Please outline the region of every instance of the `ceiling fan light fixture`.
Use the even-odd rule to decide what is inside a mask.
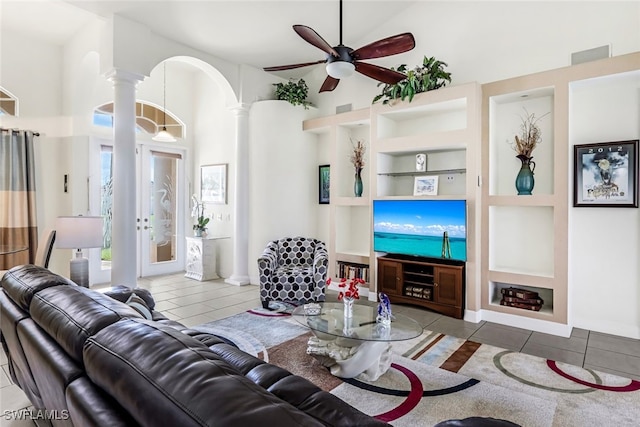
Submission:
[[[340,79],[344,78],[349,77],[353,74],[355,70],[355,66],[353,63],[344,61],[336,61],[326,64],[326,70],[328,75],[336,79]]]

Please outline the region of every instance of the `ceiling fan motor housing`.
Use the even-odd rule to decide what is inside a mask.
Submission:
[[[327,64],[338,61],[353,63],[354,61],[351,55],[353,49],[349,47],[342,45],[340,45],[333,48],[340,56],[336,57],[331,54],[327,54]]]

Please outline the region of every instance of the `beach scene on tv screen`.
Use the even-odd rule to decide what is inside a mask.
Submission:
[[[451,251],[451,259],[466,261],[466,205],[464,200],[409,200],[405,201],[397,200],[376,200],[374,204],[374,251],[437,258],[441,258],[444,231],[448,234]]]

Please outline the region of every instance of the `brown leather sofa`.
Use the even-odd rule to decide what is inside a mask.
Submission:
[[[153,311],[153,300],[142,292],[152,315],[151,321],[120,300],[127,300],[131,290],[118,289],[111,296],[81,287],[41,267],[27,265],[13,268],[2,277],[0,297],[0,336],[12,379],[27,395],[36,409],[43,409],[54,426],[173,426],[376,426],[389,425],[362,413],[331,394],[323,391],[307,380],[245,353],[215,336],[194,331]]]

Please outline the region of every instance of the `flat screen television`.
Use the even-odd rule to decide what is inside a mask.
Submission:
[[[466,261],[466,201],[462,200],[373,200],[374,250],[391,254],[415,256]],[[445,258],[443,255],[444,235],[446,231],[448,238],[448,243],[445,247]]]

